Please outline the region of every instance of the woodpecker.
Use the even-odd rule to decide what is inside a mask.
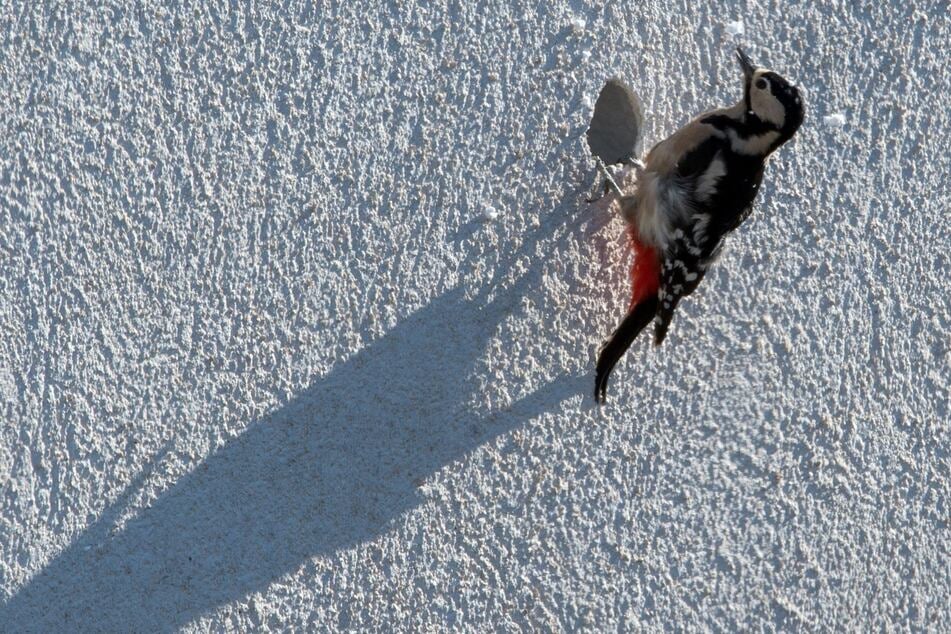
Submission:
[[[631,195],[620,195],[620,210],[627,224],[634,260],[631,271],[632,297],[626,317],[599,349],[596,370],[595,399],[600,403],[605,402],[609,373],[640,332],[653,320],[655,347],[665,340],[677,304],[696,289],[721,248],[725,237],[748,217],[761,182],[767,157],[794,136],[804,119],[804,104],[798,88],[774,71],[757,67],[738,46],[736,52],[743,78],[743,97],[737,104],[699,115],[666,139],[654,145],[642,162],[636,162],[636,189]]]

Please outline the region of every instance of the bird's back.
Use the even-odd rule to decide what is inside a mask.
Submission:
[[[747,154],[737,150],[735,140],[721,127],[713,123],[719,118],[741,117],[742,109],[738,106],[704,113],[652,148],[645,160],[645,177],[639,185],[641,206],[635,216],[649,234],[657,235],[665,244],[676,229],[701,229],[716,242],[725,234],[734,229],[748,216],[762,179],[765,157],[758,154]],[[662,230],[651,226],[665,221],[668,226]],[[711,243],[710,251],[717,245]]]

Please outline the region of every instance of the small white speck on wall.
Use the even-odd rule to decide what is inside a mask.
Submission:
[[[0,403],[13,403],[17,397],[17,391],[16,382],[13,374],[7,367],[0,367]]]
[[[838,128],[843,127],[846,123],[847,120],[845,114],[840,112],[839,112],[824,116],[823,121],[828,127]]]
[[[487,221],[493,221],[497,219],[500,214],[498,210],[494,207],[490,205],[486,205],[483,210],[483,218]]]
[[[736,21],[730,22],[725,25],[725,29],[727,33],[731,36],[737,36],[745,34],[745,26],[742,20],[738,20]]]

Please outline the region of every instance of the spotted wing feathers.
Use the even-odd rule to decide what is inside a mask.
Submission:
[[[693,292],[703,278],[710,263],[710,251],[705,241],[706,236],[698,226],[703,224],[702,215],[694,219],[694,226],[698,231],[684,231],[680,228],[675,231],[673,240],[665,253],[660,275],[661,283],[658,292],[658,302],[654,322],[654,343],[657,347],[664,341],[674,312],[680,300]]]

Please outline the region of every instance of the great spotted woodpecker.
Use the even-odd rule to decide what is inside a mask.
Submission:
[[[608,379],[613,367],[642,330],[654,320],[654,345],[664,342],[674,311],[680,300],[694,292],[721,247],[725,236],[739,226],[750,214],[769,155],[794,136],[804,119],[804,104],[797,88],[774,71],[756,67],[739,47],[737,55],[743,74],[744,97],[736,105],[704,113],[652,148],[637,169],[636,192],[620,198],[621,212],[626,221],[635,257],[631,272],[633,296],[626,317],[600,348],[597,359],[595,397],[598,402],[605,402]]]

